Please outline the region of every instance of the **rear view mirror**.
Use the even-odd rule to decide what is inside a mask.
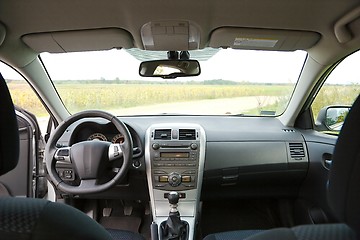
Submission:
[[[319,112],[319,113],[315,124],[318,131],[325,131],[340,132],[346,117],[351,108],[351,106],[329,106],[322,108]]]
[[[145,77],[154,77],[171,78],[182,77],[193,76],[197,76],[201,73],[199,61],[195,60],[156,60],[152,61],[148,61],[140,63],[139,72],[140,76]]]

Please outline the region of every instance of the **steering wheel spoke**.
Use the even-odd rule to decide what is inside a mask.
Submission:
[[[81,179],[79,186],[77,187],[84,189],[94,189],[92,188],[96,187],[97,184],[96,183],[97,180],[95,179],[83,179],[82,181]]]
[[[59,161],[67,163],[72,163],[71,160],[70,154],[71,148],[72,147],[60,147],[62,148],[57,148],[57,150],[55,152],[54,157],[56,161]]]
[[[108,152],[108,157],[110,162],[121,158],[123,157],[123,146],[124,148],[123,144],[110,144]]]

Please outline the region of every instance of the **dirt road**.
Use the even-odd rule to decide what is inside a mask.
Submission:
[[[116,115],[141,115],[171,113],[191,114],[198,115],[196,114],[204,115],[208,114],[212,115],[235,114],[239,114],[251,109],[258,108],[256,107],[272,104],[276,101],[276,97],[266,96],[253,96],[249,97],[244,97],[220,99],[206,100],[193,101],[176,103],[166,103],[147,106],[142,106],[129,108],[125,108],[109,111]]]

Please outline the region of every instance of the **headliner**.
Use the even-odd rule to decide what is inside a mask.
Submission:
[[[309,51],[317,61],[326,64],[329,60],[341,57],[360,47],[355,41],[344,45],[339,44],[334,33],[334,25],[340,18],[360,4],[358,0],[306,0],[300,1],[278,0],[199,0],[195,1],[185,0],[181,1],[163,0],[121,0],[107,0],[103,1],[87,0],[75,0],[51,1],[47,0],[19,1],[6,0],[0,2],[0,20],[5,26],[7,30],[5,44],[9,41],[20,41],[21,37],[28,34],[37,33],[106,28],[119,28],[125,30],[131,34],[134,46],[138,48],[143,48],[140,33],[141,27],[150,21],[167,20],[184,20],[194,22],[198,27],[201,34],[200,49],[209,45],[209,37],[213,31],[221,27],[236,27],[261,29],[309,31],[318,33],[322,38],[315,47]],[[331,48],[332,52],[324,50]]]

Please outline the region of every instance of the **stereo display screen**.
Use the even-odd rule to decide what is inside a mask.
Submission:
[[[161,158],[189,158],[189,153],[187,152],[161,152],[160,155]]]

